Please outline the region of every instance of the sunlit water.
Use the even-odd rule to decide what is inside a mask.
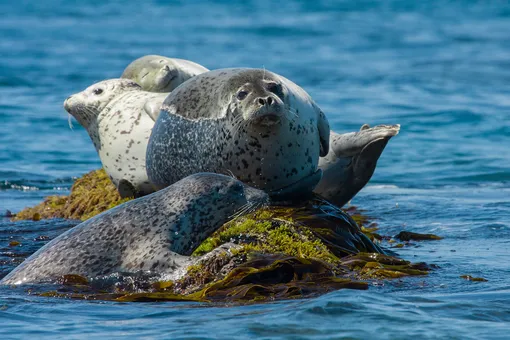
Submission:
[[[0,287],[0,338],[53,336],[80,337],[146,336],[157,338],[261,338],[282,337],[291,339],[368,338],[507,338],[510,330],[510,56],[510,6],[507,1],[302,1],[186,2],[170,5],[163,1],[91,1],[86,2],[18,0],[0,2],[0,212],[17,211],[41,201],[48,194],[66,194],[74,178],[101,165],[86,132],[75,121],[71,131],[62,105],[64,98],[102,79],[118,77],[129,62],[148,53],[191,59],[211,69],[236,66],[263,67],[281,74],[305,88],[325,111],[335,132],[357,131],[362,124],[402,124],[402,132],[389,142],[371,182],[352,202],[378,221],[382,234],[394,235],[403,230],[442,235],[445,240],[422,243],[397,250],[404,259],[438,264],[440,268],[427,277],[404,279],[373,286],[367,291],[343,290],[312,299],[245,306],[215,306],[186,303],[147,303],[133,304],[90,302],[37,297]],[[8,218],[0,218],[0,276],[14,267],[9,241],[21,241],[20,253],[29,254],[75,223],[64,221],[11,223]],[[465,274],[484,277],[488,282],[469,282],[458,277]]]

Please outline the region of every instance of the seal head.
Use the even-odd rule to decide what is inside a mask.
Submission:
[[[112,79],[100,82],[88,87],[83,91],[76,94],[72,95],[65,100],[64,105],[65,110],[71,114],[83,127],[87,129],[92,124],[96,122],[97,118],[104,109],[119,95],[129,91],[140,91],[142,87],[132,80],[126,80]]]
[[[147,55],[135,60],[127,66],[122,75],[121,78],[131,79],[140,84],[145,91],[156,92],[170,92],[185,81],[201,73],[209,71],[208,69],[198,64],[188,60],[174,58],[170,58],[158,55]]]
[[[281,84],[271,80],[261,79],[255,79],[243,85],[236,91],[234,102],[234,107],[238,110],[240,115],[247,123],[268,127],[276,125],[283,119],[287,118],[286,115],[290,112],[285,108],[283,88]],[[290,119],[293,117],[287,117]]]

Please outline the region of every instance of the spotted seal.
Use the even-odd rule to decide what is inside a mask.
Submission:
[[[155,191],[148,179],[145,167],[145,156],[147,144],[154,122],[151,116],[160,110],[161,104],[168,93],[154,93],[143,91],[139,85],[131,80],[125,79],[111,79],[94,84],[83,91],[68,97],[64,103],[65,108],[86,129],[95,146],[104,168],[123,197],[138,197]]]
[[[316,173],[319,156],[325,156],[329,150],[329,125],[325,116],[309,95],[300,87],[284,77],[263,69],[235,68],[214,70],[191,78],[176,89],[166,98],[152,132],[147,149],[147,171],[150,181],[158,188],[163,188],[192,173],[201,172],[230,173],[240,180],[254,187],[270,192],[279,192]]]
[[[167,276],[190,264],[189,256],[207,237],[230,219],[233,215],[264,204],[267,200],[267,194],[260,190],[254,189],[231,177],[218,174],[201,173],[189,176],[166,188],[147,196],[124,203],[82,223],[62,234],[44,246],[6,276],[0,283],[5,284],[18,284],[51,281],[63,275],[75,274],[90,278],[119,272],[124,273],[150,272]]]
[[[167,57],[156,55],[147,55],[135,60],[126,67],[121,77],[133,80],[142,86],[145,91],[156,92],[171,92],[183,82],[196,75],[209,71],[208,69],[198,64],[188,60]]]
[[[342,206],[354,197],[367,183],[373,175],[378,160],[388,142],[391,138],[399,133],[400,125],[381,125],[371,128],[367,125],[363,125],[359,132],[355,132],[343,134],[331,132],[330,143],[330,151],[325,157],[321,157],[319,161],[319,168],[323,170],[323,177],[316,187],[314,191],[338,206]]]

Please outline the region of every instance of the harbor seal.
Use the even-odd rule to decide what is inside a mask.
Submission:
[[[200,74],[188,80],[172,92],[165,100],[148,144],[146,162],[149,179],[159,190],[193,173],[202,172],[231,173],[240,180],[250,185],[268,192],[280,192],[307,177],[316,175],[319,156],[325,156],[329,150],[329,125],[325,116],[309,95],[300,87],[284,77],[263,69],[236,68],[216,70]]]
[[[155,190],[149,182],[145,167],[145,157],[147,144],[154,122],[152,118],[160,110],[161,104],[168,93],[154,93],[143,91],[139,85],[132,80],[124,79],[111,79],[94,84],[83,91],[67,98],[64,103],[65,108],[87,131],[98,153],[104,168],[122,197],[137,197],[148,194]]]
[[[379,158],[388,142],[391,138],[399,133],[400,125],[381,125],[371,128],[366,124],[361,127],[360,132],[340,134],[331,131],[330,144],[330,151],[325,157],[321,157],[319,161],[319,168],[323,170],[323,177],[319,183],[313,191],[340,207],[349,201],[365,186],[372,176],[376,167]]]
[[[61,276],[74,274],[90,278],[118,273],[133,273],[148,272],[166,277],[190,265],[189,255],[212,233],[225,223],[235,214],[257,208],[267,202],[267,194],[260,190],[254,189],[231,177],[217,174],[202,173],[192,175],[164,189],[152,194],[120,205],[82,223],[62,234],[41,248],[1,280],[0,284],[19,284],[45,282],[53,282]]]
[[[135,60],[129,64],[122,74],[121,78],[125,78],[133,80],[142,86],[142,90],[153,92],[171,92],[183,82],[196,75],[209,71],[208,69],[198,64],[188,60],[167,57],[156,55],[148,55]]]

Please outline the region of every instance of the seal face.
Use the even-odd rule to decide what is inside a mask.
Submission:
[[[278,190],[287,187],[316,172],[319,156],[327,154],[329,146],[329,125],[325,116],[306,92],[288,79],[266,70],[239,68],[235,69],[220,69],[198,75],[179,86],[165,100],[149,141],[147,152],[147,169],[150,181],[158,188],[163,188],[192,173],[201,172],[231,173],[243,182],[266,191]]]
[[[319,167],[323,172],[323,176],[319,184],[315,187],[314,192],[329,200],[340,207],[349,201],[368,183],[374,172],[379,158],[388,142],[391,138],[399,133],[400,125],[381,125],[371,128],[367,125],[363,125],[359,132],[355,132],[343,134],[332,132],[330,139],[330,151],[325,157],[321,157],[319,161]]]
[[[91,278],[120,272],[125,273],[150,272],[154,274],[169,275],[190,264],[188,256],[212,233],[225,223],[236,213],[245,211],[249,208],[255,208],[267,202],[267,194],[259,190],[252,188],[233,178],[218,174],[203,173],[190,176],[165,189],[144,197],[124,203],[82,223],[62,234],[44,246],[6,276],[0,284],[18,284],[53,280],[63,275],[75,274]]]
[[[83,91],[69,97],[64,103],[65,108],[87,131],[95,146],[105,170],[109,175],[122,197],[137,197],[155,191],[148,179],[145,167],[145,157],[147,144],[154,122],[151,116],[160,110],[161,104],[167,95],[166,93],[152,93],[143,91],[139,85],[131,80],[123,79],[111,79],[94,84]]]
[[[185,81],[199,74],[209,71],[208,69],[198,64],[188,60],[167,57],[156,55],[148,55],[135,60],[129,64],[122,74],[121,78],[125,78],[133,80],[142,86],[142,90],[153,92],[171,92],[178,86]]]

